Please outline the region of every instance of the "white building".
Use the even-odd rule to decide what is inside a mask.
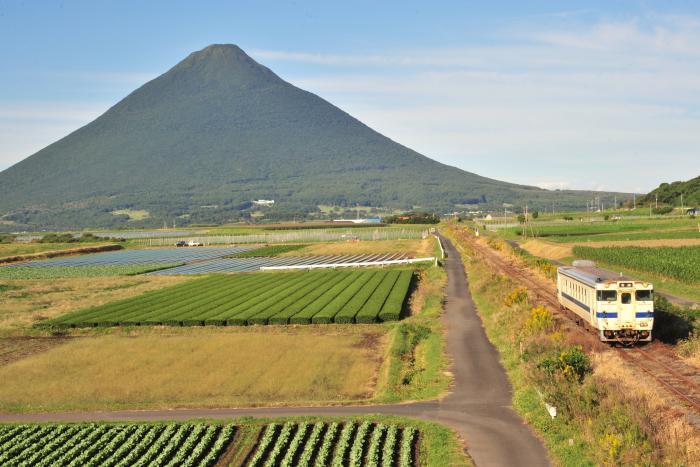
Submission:
[[[273,206],[275,202],[274,200],[269,200],[262,199],[258,200],[253,200],[253,204],[256,205],[261,206],[265,206],[270,207],[268,206]]]

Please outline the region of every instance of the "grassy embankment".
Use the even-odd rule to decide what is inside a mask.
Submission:
[[[482,264],[466,242],[460,239],[461,232],[451,232],[462,252],[470,279],[470,288],[488,336],[498,350],[514,389],[513,405],[541,436],[557,463],[563,465],[689,465],[700,461],[697,435],[683,417],[670,417],[668,408],[650,388],[646,387],[623,365],[618,357],[607,352],[604,356],[586,352],[576,334],[569,333],[560,323],[558,316],[546,308],[530,306],[527,290],[520,288],[508,278],[494,273]],[[545,410],[544,401],[557,407],[557,417],[552,419]]]

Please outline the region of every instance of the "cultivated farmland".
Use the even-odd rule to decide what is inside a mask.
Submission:
[[[202,261],[173,268],[160,270],[152,274],[165,275],[200,274],[246,272],[258,271],[264,268],[277,267],[295,267],[299,268],[326,267],[330,265],[343,265],[348,266],[360,263],[364,266],[379,266],[388,261],[399,261],[409,259],[407,255],[400,253],[388,253],[386,254],[372,254],[308,256],[272,257],[259,256],[251,254],[252,257],[242,257],[220,258]],[[250,252],[256,253],[257,249]]]
[[[124,250],[45,260],[18,265],[7,266],[7,268],[20,267],[30,267],[34,268],[45,267],[106,266],[115,266],[174,263],[178,264],[223,257],[251,249],[250,247],[228,247],[226,248],[182,248],[160,249]]]
[[[276,466],[322,467],[330,465],[335,466],[392,466],[407,467],[415,465],[414,452],[418,434],[416,428],[364,421],[359,423],[349,422],[342,424],[335,422],[327,424],[322,422],[313,423],[298,423],[270,424],[265,428],[253,453],[246,465],[251,467]]]
[[[353,420],[349,421],[332,421],[271,423],[267,425],[257,425],[222,423],[131,423],[33,424],[0,426],[0,464],[5,465],[31,465],[42,466],[65,465],[108,466],[185,466],[242,465],[248,467],[279,466],[283,467],[362,466],[408,467],[420,464],[417,456],[419,441],[417,428],[390,423]],[[249,439],[248,433],[260,433],[253,445]]]
[[[39,425],[12,425],[0,426],[0,465],[26,465],[43,466],[66,465],[101,466],[143,466],[150,465],[173,466],[213,466],[233,438],[236,429],[233,425],[173,423],[169,424],[61,424]]]
[[[215,325],[341,323],[369,323],[400,319],[413,275],[413,270],[397,269],[368,269],[347,271],[319,271],[284,273],[262,273],[243,275],[215,275],[97,307],[86,309],[49,321],[45,325],[56,327],[80,327],[126,325]]]
[[[658,274],[691,284],[700,282],[700,247],[696,246],[680,247],[658,247],[654,248],[634,247],[610,247],[596,248],[577,246],[572,249],[575,256],[605,263]]]
[[[180,264],[136,264],[114,265],[76,266],[25,267],[0,267],[0,279],[15,279],[19,280],[42,279],[49,279],[82,277],[132,276],[180,266]]]

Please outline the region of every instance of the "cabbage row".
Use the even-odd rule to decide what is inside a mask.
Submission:
[[[405,467],[417,465],[415,454],[418,432],[415,428],[364,421],[360,423],[349,422],[344,424],[319,422],[315,424],[289,422],[282,425],[268,425],[263,431],[257,444],[246,463],[247,467],[264,466],[314,466],[319,467],[328,465],[341,467],[350,466],[367,466],[371,467],[399,465]]]
[[[323,270],[277,273],[259,273],[240,275],[215,275],[151,292],[138,296],[75,312],[41,324],[50,327],[81,327],[126,325],[169,325],[173,326],[218,325],[360,323],[371,323],[400,319],[413,277],[413,271],[401,269],[365,269],[361,270]]]
[[[235,427],[231,425],[199,424],[172,424],[82,424],[8,425],[0,426],[0,465],[71,466],[156,466],[174,465],[183,466],[213,466],[234,437]]]

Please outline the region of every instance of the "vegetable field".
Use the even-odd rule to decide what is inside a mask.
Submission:
[[[236,431],[245,428],[229,424],[187,423],[116,424],[84,423],[80,424],[33,424],[0,426],[0,465],[67,466],[212,466],[218,464],[231,445],[241,444],[233,438]],[[419,464],[415,455],[418,442],[418,430],[412,427],[362,421],[340,423],[319,421],[315,423],[300,422],[274,423],[261,427],[258,438],[247,457],[236,462],[249,467],[334,466],[390,466],[407,467]],[[224,462],[231,461],[230,457],[225,457]]]
[[[393,269],[367,269],[350,271],[318,270],[307,272],[261,273],[242,275],[215,275],[69,314],[46,322],[41,326],[62,327],[79,327],[129,325],[171,325],[178,326],[219,325],[359,323],[370,323],[400,319],[403,307],[413,276],[413,270]]]
[[[392,466],[406,467],[415,465],[414,450],[417,440],[417,429],[364,421],[360,423],[348,422],[344,424],[334,423],[326,424],[322,422],[313,423],[300,423],[270,424],[264,430],[246,465],[250,467],[293,466],[305,467],[342,466],[356,467],[365,466]]]
[[[41,267],[0,267],[0,279],[50,279],[80,277],[94,277],[123,276],[143,274],[176,267],[181,264],[172,264],[166,263],[164,264],[105,265],[87,266],[63,266]]]
[[[215,464],[232,439],[236,428],[232,425],[198,424],[174,424],[73,424],[21,425],[0,426],[0,465],[22,465],[45,466],[63,465],[88,466],[144,466],[149,465],[172,466],[211,466]]]
[[[696,246],[678,247],[657,247],[653,248],[635,247],[607,247],[597,248],[577,246],[572,250],[575,256],[582,258],[658,274],[691,284],[700,282],[700,247]]]

